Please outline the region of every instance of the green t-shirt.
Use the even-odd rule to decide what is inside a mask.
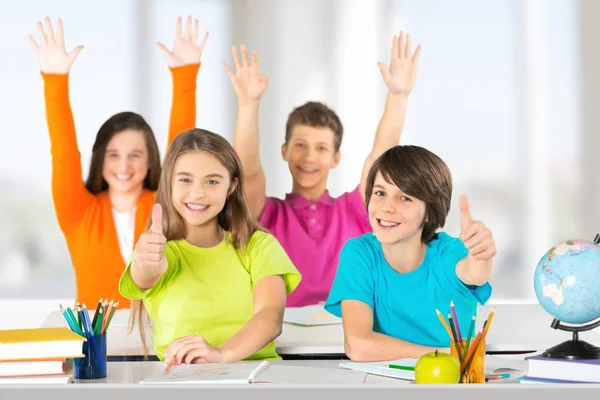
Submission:
[[[210,248],[200,248],[191,244],[184,239],[168,241],[165,247],[164,254],[168,262],[167,270],[153,287],[146,290],[140,289],[131,278],[130,269],[133,257],[129,261],[119,283],[120,293],[126,298],[143,300],[144,305],[153,324],[155,352],[160,360],[164,360],[164,352],[175,339],[191,334],[200,335],[213,346],[218,347],[241,329],[253,315],[253,294],[256,283],[262,278],[273,275],[282,275],[285,281],[287,295],[299,285],[301,276],[278,241],[271,235],[262,231],[255,231],[243,251],[238,251],[232,246],[230,233],[226,233],[220,244]],[[247,359],[279,359],[274,341]]]

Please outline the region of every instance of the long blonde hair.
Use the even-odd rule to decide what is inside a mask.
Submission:
[[[163,211],[163,233],[168,241],[186,238],[186,226],[184,220],[172,205],[172,179],[175,162],[183,153],[203,151],[215,156],[228,171],[231,183],[238,182],[234,190],[228,197],[223,209],[217,216],[219,226],[224,230],[230,232],[233,246],[237,250],[242,251],[254,232],[263,229],[252,215],[244,194],[244,187],[242,166],[239,157],[228,141],[218,134],[202,129],[192,129],[181,133],[177,136],[168,149],[161,173],[158,190],[156,195],[155,202],[161,204]],[[139,327],[139,331],[144,349],[144,357],[148,355],[145,331],[146,325],[150,325],[150,319],[141,300],[132,300],[131,305],[129,323],[129,334],[137,323]],[[149,217],[146,226],[147,230],[151,224],[151,217]]]

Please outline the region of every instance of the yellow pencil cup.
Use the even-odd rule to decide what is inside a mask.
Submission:
[[[470,340],[468,347],[467,344],[467,340],[463,338],[462,343],[453,340],[450,344],[451,355],[458,361],[461,366],[461,374],[459,383],[485,383],[485,338],[477,344],[475,337]]]

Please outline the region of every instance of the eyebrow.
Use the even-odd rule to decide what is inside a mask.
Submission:
[[[383,185],[379,184],[374,184],[373,187],[373,189],[377,188],[378,189],[386,189]],[[394,185],[399,191],[401,195],[409,197],[412,197],[401,190],[402,189],[397,188],[398,187]]]
[[[143,150],[139,149],[135,149],[130,152],[132,153],[143,153]],[[106,149],[106,152],[118,152],[118,150],[116,149]]]
[[[190,173],[185,171],[181,171],[174,174],[177,176],[190,176],[188,177],[194,176]],[[205,178],[219,178],[224,179],[224,177],[222,175],[218,174],[208,174],[210,175],[206,175]]]

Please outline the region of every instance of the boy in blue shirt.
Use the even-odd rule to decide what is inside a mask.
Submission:
[[[373,165],[368,174],[365,196],[370,223],[374,232],[348,240],[341,251],[338,269],[325,306],[326,310],[343,319],[346,355],[359,362],[414,358],[437,349],[449,352],[450,338],[437,316],[436,309],[447,315],[451,299],[455,305],[461,331],[466,333],[478,302],[483,305],[491,297],[491,287],[488,282],[493,272],[493,262],[496,251],[492,233],[484,224],[471,218],[467,197],[460,196],[461,220],[460,239],[436,230],[443,227],[450,208],[452,189],[451,174],[446,164],[435,154],[419,146],[396,146],[384,153]]]

